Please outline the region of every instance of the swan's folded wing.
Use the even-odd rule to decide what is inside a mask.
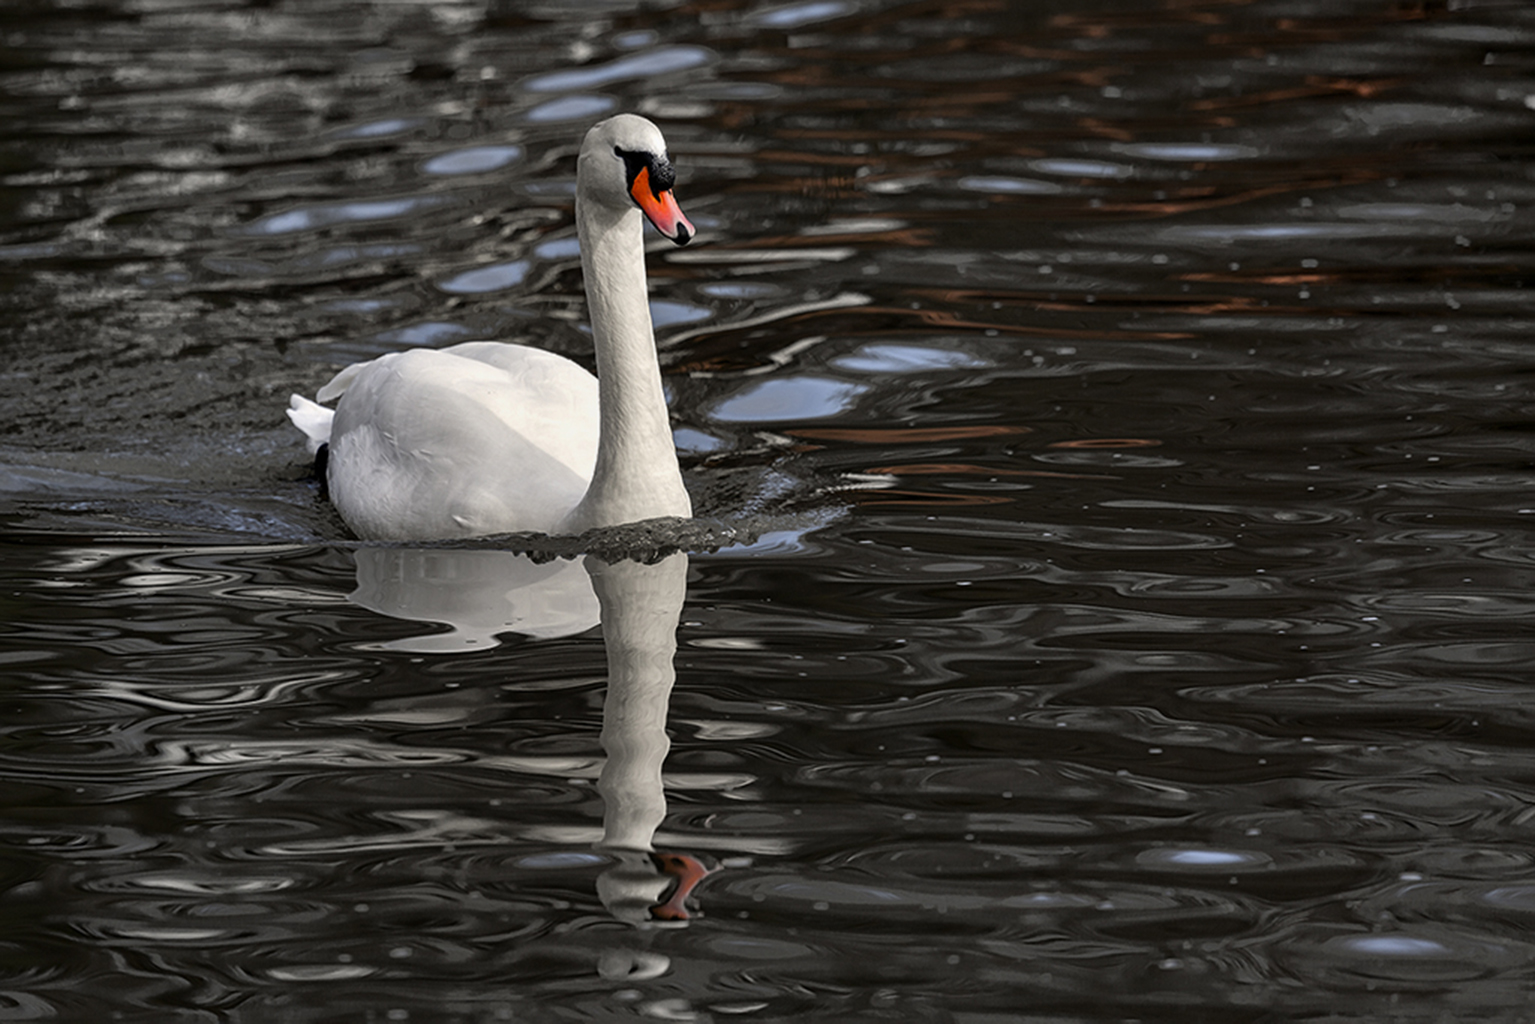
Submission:
[[[352,364],[342,369],[326,384],[317,393],[317,400],[321,402],[328,402],[342,395],[361,372],[372,365],[376,360]]]
[[[365,363],[347,384],[334,424],[329,470],[332,500],[358,534],[405,539],[551,529],[583,495],[595,462],[598,413],[596,379],[565,359],[525,348],[522,355],[502,354],[508,368],[454,351],[413,350]]]
[[[475,380],[472,396],[506,425],[588,479],[595,461],[599,416],[597,380],[592,374],[563,356],[527,346],[493,342],[466,342],[441,350],[441,354],[482,363],[501,372],[497,375],[462,374]]]

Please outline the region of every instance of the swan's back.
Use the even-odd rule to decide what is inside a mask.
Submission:
[[[428,539],[522,531],[551,532],[585,494],[594,469],[599,431],[598,386],[593,375],[563,357],[523,346],[473,341],[441,350],[410,350],[348,367],[320,392],[321,400],[340,394],[330,436],[328,478],[333,503],[353,531],[365,539]]]

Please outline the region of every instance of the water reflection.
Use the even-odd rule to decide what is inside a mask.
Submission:
[[[374,649],[439,655],[470,652],[498,645],[500,634],[515,633],[534,639],[554,639],[582,632],[601,622],[608,669],[601,742],[606,758],[596,784],[604,802],[602,835],[596,846],[615,860],[597,881],[598,896],[614,916],[635,925],[684,924],[690,917],[686,899],[709,872],[698,858],[688,853],[657,853],[652,841],[667,812],[661,771],[670,745],[666,730],[668,705],[675,678],[676,633],[687,590],[688,556],[677,551],[651,564],[597,558],[537,560],[526,554],[503,551],[366,547],[356,551],[358,587],[348,596],[355,604],[390,617],[450,625],[451,630],[363,645]],[[636,960],[624,972],[642,972],[656,965],[653,957]],[[622,957],[604,959],[603,976],[617,970]]]
[[[708,872],[697,858],[685,853],[656,854],[653,839],[667,811],[661,770],[670,746],[666,731],[668,702],[675,679],[676,631],[686,592],[688,555],[676,552],[651,566],[632,561],[607,562],[590,555],[584,560],[600,602],[608,668],[608,687],[603,710],[602,746],[607,757],[597,785],[604,802],[603,835],[598,848],[610,852],[618,862],[598,879],[598,893],[604,905],[617,917],[635,924],[687,922],[689,915],[685,900]]]
[[[357,588],[348,596],[357,605],[393,618],[449,625],[451,630],[374,643],[378,649],[433,654],[461,653],[497,646],[500,634],[512,632],[535,638],[556,638],[577,634],[595,626],[599,620],[598,601],[582,563],[561,558],[536,562],[528,555],[505,551],[367,547],[356,550]]]
[[[421,168],[424,173],[435,175],[457,175],[483,173],[498,170],[520,159],[523,154],[522,147],[515,145],[485,145],[464,148],[442,153],[423,162]]]
[[[596,88],[631,79],[644,78],[696,68],[714,60],[712,52],[702,47],[680,45],[660,47],[649,51],[621,57],[605,64],[539,74],[522,81],[522,88],[534,93],[557,92]]]
[[[450,201],[442,196],[424,195],[366,201],[352,201],[299,207],[260,218],[239,229],[239,233],[251,235],[284,235],[299,232],[308,232],[349,223],[367,222],[406,217],[443,204]]]

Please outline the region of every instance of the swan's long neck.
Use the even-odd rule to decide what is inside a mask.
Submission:
[[[691,516],[691,505],[681,480],[658,363],[648,301],[641,214],[637,209],[615,211],[597,202],[583,201],[578,187],[577,214],[584,278],[596,354],[600,401],[600,436],[594,473],[586,495],[561,525],[560,532],[569,533],[663,516]]]

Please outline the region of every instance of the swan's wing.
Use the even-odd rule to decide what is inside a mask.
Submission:
[[[598,419],[596,378],[569,361],[537,349],[475,342],[473,351],[417,350],[388,355],[355,368],[343,385],[332,433],[329,475],[331,499],[353,530],[368,538],[420,539],[553,528],[583,496],[595,463]]]
[[[319,402],[328,402],[343,395],[356,377],[366,369],[374,364],[377,360],[351,364],[340,371],[326,384],[318,390],[316,397]]]
[[[476,398],[512,431],[518,433],[580,473],[588,482],[595,462],[597,429],[599,420],[598,387],[595,376],[565,357],[528,346],[483,341],[463,343],[441,350],[442,354],[481,363],[501,373],[474,376],[485,386],[472,389]]]
[[[580,368],[563,357],[527,346],[489,341],[472,341],[458,344],[437,351],[479,361],[516,375],[524,373],[532,366],[540,363],[558,368],[557,364],[569,364],[569,368],[584,373]],[[316,400],[323,403],[341,397],[359,376],[380,360],[377,359],[351,364],[339,371],[317,392]],[[379,358],[390,358],[394,353]]]
[[[525,374],[536,367],[543,372],[573,374],[591,376],[586,371],[565,357],[525,345],[485,341],[461,342],[439,351],[491,365],[514,375]]]

